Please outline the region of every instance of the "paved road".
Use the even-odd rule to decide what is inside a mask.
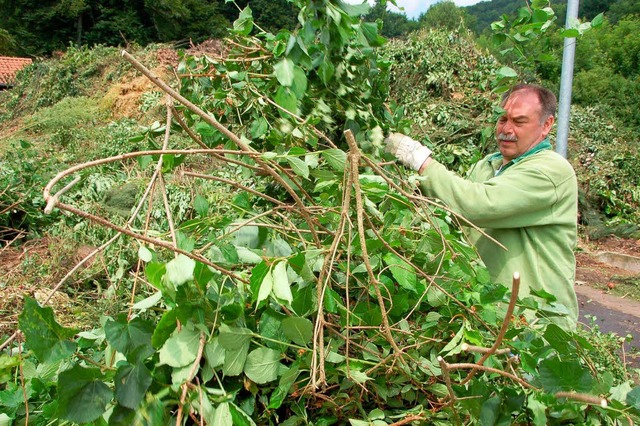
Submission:
[[[580,322],[590,326],[594,316],[601,332],[606,333],[613,332],[620,336],[631,335],[634,339],[624,345],[627,356],[627,360],[633,367],[640,368],[640,302],[616,297],[586,285],[576,285],[576,291],[580,307]]]

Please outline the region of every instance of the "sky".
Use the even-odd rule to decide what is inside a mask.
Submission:
[[[389,10],[396,12],[403,13],[410,19],[416,19],[423,13],[425,13],[430,6],[438,2],[438,0],[396,0],[397,5],[405,10],[399,10],[393,6],[389,5]],[[473,5],[481,0],[454,0],[455,4],[460,7]],[[363,0],[347,0],[348,3],[357,4],[363,2]],[[373,4],[374,0],[369,0],[369,3]]]

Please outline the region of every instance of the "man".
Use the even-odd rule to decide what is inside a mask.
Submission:
[[[552,150],[548,135],[553,125],[557,102],[552,92],[539,86],[522,84],[513,87],[503,98],[501,106],[505,111],[496,124],[496,136],[499,152],[489,155],[475,164],[465,180],[432,159],[431,150],[409,137],[395,132],[386,139],[387,149],[404,164],[426,177],[421,186],[426,195],[439,198],[453,210],[482,229],[485,233],[505,246],[506,251],[477,231],[470,231],[471,238],[494,281],[509,285],[514,272],[519,272],[521,277],[520,298],[529,295],[530,289],[543,290],[553,295],[568,311],[567,318],[555,322],[572,327],[577,323],[578,307],[574,287],[575,265],[574,249],[576,244],[577,224],[577,180],[571,165],[561,156]]]

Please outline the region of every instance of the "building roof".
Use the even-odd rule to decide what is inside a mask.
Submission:
[[[0,86],[10,86],[15,83],[16,73],[23,68],[31,64],[32,60],[28,58],[8,57],[4,56],[0,56]]]

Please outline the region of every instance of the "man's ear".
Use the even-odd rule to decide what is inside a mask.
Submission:
[[[555,120],[554,116],[550,115],[551,116],[548,116],[543,125],[543,130],[542,132],[545,137],[549,134],[555,121]]]

